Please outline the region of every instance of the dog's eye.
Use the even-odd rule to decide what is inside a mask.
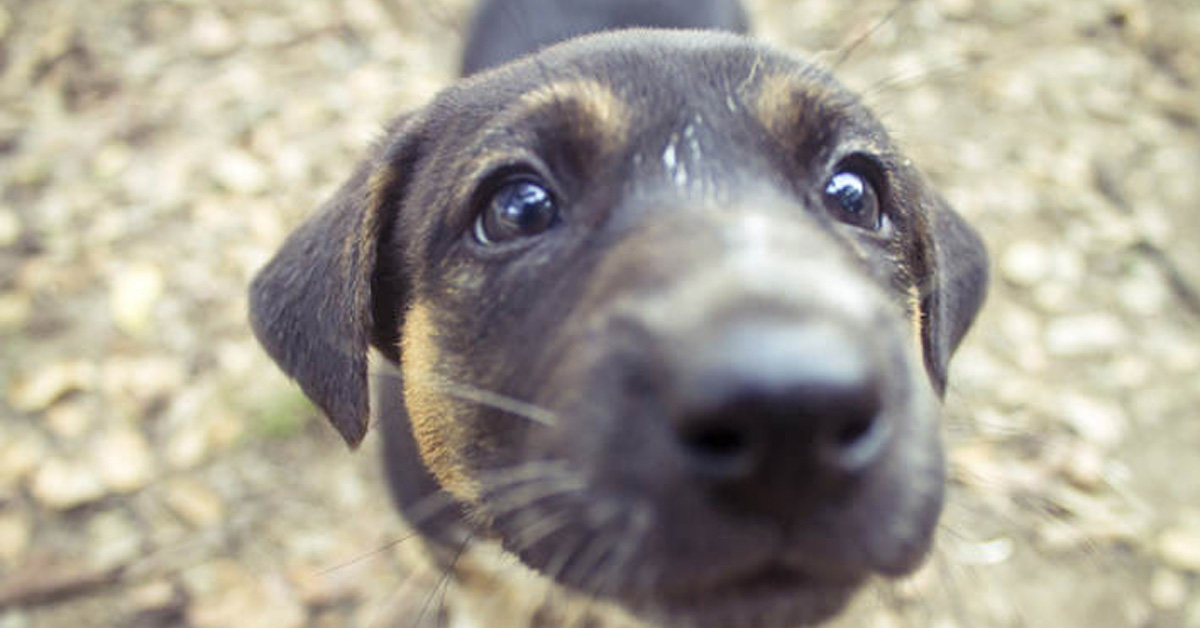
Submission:
[[[831,177],[825,187],[825,200],[827,208],[839,220],[864,229],[875,230],[879,228],[881,219],[880,201],[876,189],[868,177],[853,170],[841,170]]]
[[[531,179],[517,179],[503,184],[492,195],[475,223],[475,237],[481,244],[496,244],[543,233],[554,224],[559,209],[554,197],[545,187]]]

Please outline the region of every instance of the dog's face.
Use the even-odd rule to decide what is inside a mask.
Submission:
[[[367,420],[366,344],[401,362],[407,419],[421,456],[415,462],[466,507],[477,534],[496,538],[525,564],[566,587],[613,602],[664,626],[782,626],[815,623],[837,612],[864,578],[912,571],[928,549],[941,505],[943,476],[936,411],[948,359],[980,305],[986,277],[984,252],[978,240],[903,157],[863,105],[820,70],[736,36],[642,31],[589,37],[458,83],[421,111],[405,115],[334,201],[293,236],[253,287],[253,320],[263,343],[353,443],[362,437]]]

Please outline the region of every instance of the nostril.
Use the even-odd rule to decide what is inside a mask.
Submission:
[[[860,418],[848,421],[830,435],[830,449],[826,456],[826,463],[843,472],[855,472],[863,470],[878,458],[889,438],[890,430],[887,423],[874,416],[870,418]]]
[[[679,436],[685,450],[689,465],[695,474],[714,479],[733,479],[751,473],[753,465],[753,455],[750,441],[744,433],[731,427],[719,425],[707,425],[684,430]]]
[[[745,445],[745,439],[741,434],[731,429],[717,427],[705,429],[696,430],[689,434],[684,434],[684,443],[691,451],[717,458],[737,455]]]
[[[835,442],[839,449],[848,449],[854,446],[861,440],[868,435],[874,424],[874,419],[859,419],[851,422],[841,427],[835,434]]]
[[[686,357],[671,418],[679,451],[692,475],[730,485],[741,482],[746,490],[757,491],[754,482],[795,487],[825,483],[829,486],[866,472],[882,459],[892,431],[884,405],[885,379],[880,360],[871,347],[833,323],[746,324],[731,327]]]

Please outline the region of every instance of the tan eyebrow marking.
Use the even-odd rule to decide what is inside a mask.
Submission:
[[[577,117],[571,120],[572,130],[580,135],[582,139],[592,140],[600,150],[610,151],[621,145],[627,136],[632,118],[629,108],[610,88],[596,81],[578,79],[554,82],[523,95],[518,102],[522,117],[532,116],[541,111],[557,108]]]

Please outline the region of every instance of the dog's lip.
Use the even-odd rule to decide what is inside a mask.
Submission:
[[[815,584],[817,580],[803,572],[775,563],[771,563],[763,568],[748,575],[734,580],[728,588],[751,590],[767,590],[783,588],[790,588]]]
[[[862,579],[822,577],[778,562],[769,562],[753,570],[721,579],[706,586],[659,596],[654,603],[656,612],[672,624],[701,628],[733,625],[728,622],[758,616],[802,624],[819,622],[832,616],[842,609],[861,583]]]
[[[734,603],[744,599],[751,599],[768,601],[772,598],[809,594],[816,595],[853,590],[860,584],[861,579],[843,577],[835,578],[817,576],[807,571],[773,560],[752,570],[739,573],[684,592],[668,593],[662,598],[671,606],[686,607],[726,601]]]

